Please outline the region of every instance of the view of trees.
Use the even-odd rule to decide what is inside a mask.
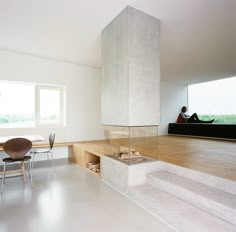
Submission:
[[[16,114],[11,115],[5,114],[1,114],[0,117],[0,124],[10,123],[17,122],[26,122],[34,120],[34,115],[30,115]]]
[[[0,114],[0,124],[5,124],[21,122],[21,123],[26,122],[31,122],[35,120],[35,119],[34,115],[15,114],[10,114],[12,115],[6,114]],[[42,120],[48,121],[53,120],[57,120],[57,115],[53,114],[50,115],[46,117],[42,118],[40,119]]]
[[[199,116],[200,119],[205,120],[209,120],[214,119],[214,123],[231,124],[236,124],[236,105],[232,103],[236,96],[236,90],[235,92],[236,84],[236,77],[228,78],[201,83],[190,85],[188,87],[188,104],[189,114],[196,112]]]
[[[205,121],[209,120],[214,119],[214,123],[232,124],[236,124],[236,115],[232,114],[230,115],[198,115],[201,120],[207,120]]]

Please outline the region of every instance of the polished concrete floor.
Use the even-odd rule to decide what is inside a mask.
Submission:
[[[49,168],[35,168],[33,173],[34,179],[34,186],[33,191],[28,182],[24,187],[21,177],[7,178],[5,188],[0,200],[0,232],[13,232],[17,231],[32,232],[51,232],[55,231],[60,232],[64,231],[95,232],[126,232],[161,231],[174,231],[164,223],[128,199],[105,184],[98,177],[94,176],[76,164],[64,164],[56,167],[56,175]]]

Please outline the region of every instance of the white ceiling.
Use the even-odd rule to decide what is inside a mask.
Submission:
[[[95,67],[101,67],[101,30],[127,5],[134,7],[158,18],[161,20],[161,79],[185,83],[194,83],[221,78],[228,77],[236,75],[236,62],[233,64],[233,58],[236,52],[236,41],[234,28],[236,24],[236,5],[235,0],[98,0],[84,0],[0,0],[0,49],[37,55]]]

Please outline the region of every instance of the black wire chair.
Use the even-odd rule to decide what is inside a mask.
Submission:
[[[55,132],[51,132],[53,133],[50,133],[49,138],[49,149],[34,149],[30,151],[30,153],[32,156],[32,169],[33,167],[34,162],[35,158],[35,155],[37,155],[41,153],[42,154],[46,154],[47,156],[48,162],[49,160],[50,161],[49,155],[50,153],[51,158],[51,164],[53,165],[50,165],[50,163],[49,161],[49,167],[51,168],[52,166],[54,173],[55,171],[53,155],[52,151],[55,139]]]

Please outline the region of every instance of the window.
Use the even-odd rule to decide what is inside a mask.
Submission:
[[[34,126],[35,110],[34,102],[35,102],[34,86],[31,84],[27,84],[7,82],[1,81],[0,84],[0,128],[13,128],[26,127],[30,127]]]
[[[64,104],[64,87],[39,85],[28,83],[16,82],[4,81],[0,81],[0,128],[23,128],[27,127],[48,126],[52,125],[59,126],[63,126]]]
[[[38,102],[37,107],[38,105],[37,112],[37,123],[40,125],[53,125],[53,124],[57,125],[61,125],[63,121],[63,89],[58,87],[37,86],[37,98]]]
[[[236,124],[236,105],[234,102],[236,98],[236,91],[235,93],[236,85],[236,77],[230,78],[214,81],[198,84],[193,85],[189,85],[188,90],[188,102],[190,114],[194,113],[194,112],[198,113],[200,119],[204,120],[208,120],[213,118],[215,119],[214,123],[221,123]]]

